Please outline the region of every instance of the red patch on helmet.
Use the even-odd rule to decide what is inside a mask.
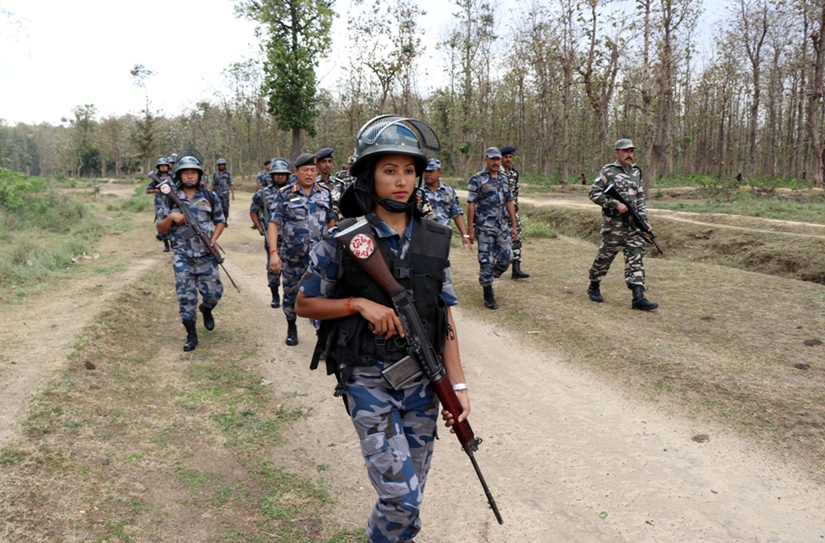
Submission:
[[[359,259],[367,259],[374,251],[374,244],[372,239],[368,236],[364,234],[357,234],[352,240],[349,245],[349,249],[354,256]]]

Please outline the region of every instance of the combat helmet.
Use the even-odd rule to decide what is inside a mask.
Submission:
[[[218,165],[222,165],[220,164],[226,165],[227,163],[226,159],[222,158],[219,158],[216,163]]]
[[[416,209],[417,190],[413,191],[408,201],[404,203],[388,200],[377,201],[373,189],[373,175],[372,168],[378,156],[385,154],[401,154],[413,157],[420,188],[422,175],[427,165],[427,150],[437,152],[441,149],[440,141],[433,129],[422,121],[396,115],[383,115],[374,118],[363,125],[356,136],[356,147],[350,173],[356,180],[344,192],[340,201],[340,213],[346,217],[355,217],[370,212],[373,203],[377,203],[391,212],[402,212]]]
[[[169,164],[168,159],[169,161],[168,157],[160,157],[156,160],[155,167],[159,167],[161,165],[167,165]]]
[[[180,174],[183,170],[192,169],[199,171],[199,183],[202,179],[204,174],[204,170],[199,160],[192,156],[184,156],[177,161],[175,169],[175,179],[180,181]]]
[[[289,164],[287,160],[283,158],[272,158],[271,162],[269,175],[281,173],[289,175],[291,172]]]

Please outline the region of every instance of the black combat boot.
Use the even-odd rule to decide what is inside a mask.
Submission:
[[[279,292],[277,286],[270,286],[271,294],[272,292],[271,308],[276,308],[280,307],[280,297]]]
[[[170,249],[170,244],[168,239],[165,239],[163,240],[164,244],[164,252],[170,252],[171,248]]]
[[[658,303],[651,302],[646,299],[644,295],[644,287],[640,285],[633,285],[632,288],[633,294],[632,305],[632,309],[648,311],[658,308]]]
[[[203,315],[204,321],[204,326],[208,331],[212,331],[215,326],[215,321],[212,312],[213,308],[209,308],[202,304],[199,307],[199,309]]]
[[[485,307],[492,309],[497,309],[498,305],[494,297],[493,286],[484,286],[483,289],[484,295],[484,299]]]
[[[515,280],[520,279],[529,278],[531,274],[521,271],[521,261],[513,261],[512,266],[512,273],[511,278]]]
[[[597,281],[591,281],[587,292],[591,301],[598,302],[604,302],[604,299],[600,292],[600,283]]]
[[[183,349],[186,353],[195,349],[198,343],[198,338],[196,330],[196,319],[190,320],[184,320],[183,324],[187,332],[187,339],[184,345]]]
[[[289,346],[294,346],[298,344],[297,328],[295,319],[287,319],[288,328],[287,335],[285,342]]]

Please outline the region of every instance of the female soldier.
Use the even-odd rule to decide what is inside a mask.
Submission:
[[[342,395],[358,434],[369,477],[379,496],[365,529],[370,543],[411,542],[421,528],[419,513],[436,433],[438,401],[428,381],[422,377],[401,390],[393,390],[380,372],[406,356],[405,333],[389,299],[378,286],[329,236],[315,247],[297,299],[296,310],[300,316],[323,320],[313,365],[325,350],[328,373],[335,373],[339,381],[335,395]],[[416,307],[433,346],[443,358],[445,369],[462,406],[459,422],[468,417],[470,405],[459,354],[456,329],[449,307],[458,303],[449,276],[450,229],[419,217],[415,196],[427,163],[425,149],[440,150],[439,140],[430,127],[419,121],[393,116],[380,116],[366,123],[357,134],[357,157],[350,170],[357,179],[343,194],[339,210],[344,218],[366,215],[377,240],[377,246],[397,281],[413,292]],[[447,411],[441,412],[449,427],[455,422]],[[350,220],[341,223],[342,230],[355,221]]]

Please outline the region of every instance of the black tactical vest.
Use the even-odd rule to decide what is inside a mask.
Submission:
[[[433,221],[412,216],[413,226],[410,244],[404,259],[398,259],[393,256],[387,238],[377,238],[377,245],[395,279],[411,293],[417,311],[430,341],[438,354],[442,352],[445,344],[447,329],[446,306],[440,295],[445,277],[444,272],[449,263],[449,252],[452,230]],[[373,366],[377,361],[394,362],[407,355],[406,340],[397,336],[386,341],[369,330],[368,321],[358,314],[336,319],[322,321],[311,369],[316,369],[322,353],[326,353],[327,374],[338,373],[339,366]],[[346,253],[342,262],[343,274],[336,284],[331,298],[340,299],[354,297],[362,297],[392,308],[391,300],[375,281]],[[354,219],[347,219],[338,225],[342,230],[354,223]]]

